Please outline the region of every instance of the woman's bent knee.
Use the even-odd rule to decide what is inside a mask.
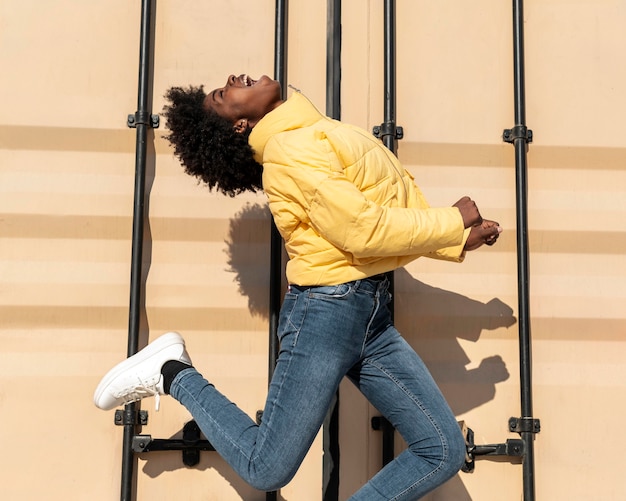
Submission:
[[[250,472],[244,478],[249,485],[258,490],[266,492],[275,491],[287,485],[295,475],[295,472],[289,471],[280,472],[276,469],[264,468],[263,471],[258,471]]]
[[[467,449],[465,439],[461,433],[449,439],[449,461],[451,469],[456,473],[465,465],[466,459]]]
[[[433,441],[427,446],[423,443],[416,443],[408,449],[417,457],[429,464],[433,471],[437,471],[440,476],[447,479],[453,476],[464,466],[466,458],[466,446],[464,437],[460,431],[455,430],[447,435],[440,436],[436,441],[433,436]]]

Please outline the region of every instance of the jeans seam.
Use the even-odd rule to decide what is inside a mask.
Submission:
[[[301,320],[298,326],[295,325],[292,320],[294,314],[297,309],[297,304],[301,297],[306,298],[304,311],[302,315],[302,319],[306,317],[308,311],[309,303],[309,296],[307,295],[297,294],[295,300],[294,304],[286,319],[286,321],[291,327],[296,332],[294,344],[297,340],[303,323],[303,320]],[[284,335],[281,330],[279,325],[279,330],[278,334],[279,338],[279,343]]]
[[[366,346],[370,335],[370,329],[373,322],[380,307],[380,299],[378,294],[376,294],[373,299],[375,305],[373,309],[368,322],[365,330],[365,334],[363,338],[363,343],[362,343],[360,356],[362,357],[365,351]]]
[[[363,362],[368,363],[377,369],[390,379],[421,411],[428,419],[428,420],[436,431],[443,448],[443,455],[438,465],[429,473],[416,481],[389,501],[395,501],[401,499],[402,496],[412,490],[421,483],[427,480],[437,473],[443,466],[449,454],[449,447],[444,435],[436,422],[431,415],[416,396],[392,374],[385,369],[382,365],[378,364],[372,360],[367,359]]]

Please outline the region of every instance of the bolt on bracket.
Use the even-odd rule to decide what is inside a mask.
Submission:
[[[533,132],[524,125],[517,125],[511,129],[505,129],[503,132],[503,141],[509,143],[513,143],[517,139],[524,139],[528,143],[532,142],[533,138]]]
[[[519,418],[511,417],[509,420],[509,431],[517,433],[539,433],[541,430],[540,420],[527,417]]]
[[[129,114],[127,118],[127,126],[130,128],[135,128],[141,124],[146,125],[152,128],[158,128],[160,124],[160,116],[156,114],[149,114],[145,112],[137,112],[134,114]]]
[[[386,122],[378,126],[373,126],[373,134],[376,138],[381,139],[386,136],[391,136],[398,140],[403,139],[403,128],[400,126],[396,126],[394,122]]]
[[[148,412],[144,410],[134,411],[127,409],[123,410],[119,409],[115,411],[114,420],[115,425],[119,426],[132,425],[139,425],[143,426],[148,424]]]

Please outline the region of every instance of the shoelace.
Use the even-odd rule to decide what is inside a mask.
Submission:
[[[160,394],[157,388],[157,382],[150,384],[145,384],[145,382],[138,378],[139,384],[133,388],[133,391],[123,396],[124,402],[126,404],[138,401],[148,396],[155,396],[155,411],[158,412],[160,407]]]

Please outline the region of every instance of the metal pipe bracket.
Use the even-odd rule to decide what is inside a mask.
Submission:
[[[115,411],[114,421],[115,425],[120,426],[133,425],[139,425],[143,426],[148,424],[148,412],[143,410],[133,410],[125,409],[123,410],[119,409]]]
[[[160,123],[160,116],[156,114],[150,114],[146,112],[137,112],[134,114],[129,114],[127,118],[127,126],[130,128],[135,128],[139,125],[145,125],[155,129],[159,127]]]
[[[539,433],[541,430],[540,420],[528,417],[522,418],[517,418],[511,417],[509,420],[509,431],[517,433]]]
[[[397,126],[392,122],[386,122],[378,126],[373,126],[373,134],[376,138],[381,139],[386,136],[391,136],[398,140],[403,139],[403,129],[401,126]]]
[[[533,139],[533,132],[524,125],[517,125],[511,129],[505,129],[503,132],[503,141],[509,143],[513,143],[517,139],[524,139],[526,143],[531,143]]]
[[[470,473],[474,471],[475,467],[475,459],[482,457],[496,457],[494,456],[513,458],[520,458],[525,455],[526,449],[524,441],[520,439],[508,439],[503,443],[480,445],[476,445],[474,439],[474,433],[472,429],[468,427],[464,421],[459,422],[466,444],[466,458],[465,463],[461,470],[466,473]]]

